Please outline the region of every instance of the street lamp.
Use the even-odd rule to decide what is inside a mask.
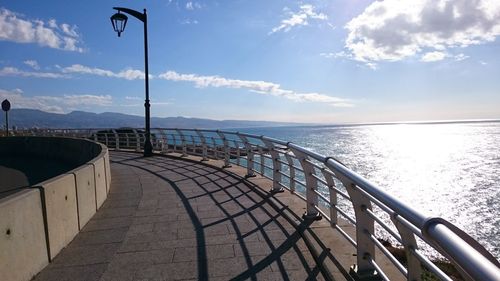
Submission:
[[[119,7],[113,7],[113,9],[117,10],[117,13],[110,17],[112,23],[113,29],[117,32],[119,37],[124,30],[127,22],[128,17],[120,12],[126,13],[133,16],[138,19],[144,23],[144,43],[145,65],[145,130],[144,156],[148,157],[153,155],[153,147],[151,142],[150,133],[150,111],[149,88],[148,59],[148,53],[147,30],[147,19],[146,8],[143,13],[136,11],[131,9]]]

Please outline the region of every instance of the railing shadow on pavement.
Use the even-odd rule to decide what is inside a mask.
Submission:
[[[285,265],[281,260],[283,255],[289,251],[293,251],[298,257],[307,274],[307,280],[315,280],[320,273],[328,279],[332,280],[320,265],[323,260],[327,258],[339,263],[324,244],[319,256],[314,257],[316,264],[311,266],[297,245],[298,240],[303,239],[304,232],[311,232],[317,243],[322,243],[309,227],[313,220],[303,220],[296,214],[290,211],[287,207],[272,199],[272,194],[263,190],[258,186],[237,175],[219,168],[206,165],[202,162],[183,161],[185,165],[171,164],[168,157],[162,157],[166,161],[151,161],[147,158],[137,157],[124,160],[115,160],[111,162],[130,166],[151,174],[168,183],[179,197],[196,232],[198,280],[207,280],[209,273],[205,229],[221,224],[228,223],[236,235],[239,247],[246,264],[247,269],[235,276],[232,280],[257,280],[258,273],[275,263],[283,279],[290,279]],[[193,201],[203,197],[208,198],[223,214],[222,218],[218,218],[204,222],[198,215]],[[187,168],[193,174],[190,178],[202,193],[190,194],[179,185],[187,179],[171,180],[160,173],[165,172],[174,172],[179,169],[183,171]],[[263,239],[268,248],[265,256],[258,256],[258,260],[252,260],[252,255],[245,239],[256,234]],[[271,224],[276,227],[271,230],[282,232],[285,237],[284,240],[274,241],[267,231]],[[248,216],[253,224],[250,228],[240,225],[238,219],[242,216]],[[343,268],[339,266],[347,280],[352,279]],[[291,224],[293,228],[283,226],[284,222]],[[257,194],[259,198],[251,197],[248,193]],[[150,170],[151,165],[156,166],[155,171]],[[219,200],[221,192],[224,196],[223,200]],[[271,207],[274,211],[274,215],[270,210],[265,207]],[[296,217],[290,217],[284,214],[293,214]],[[277,220],[278,217],[283,217],[284,221]],[[225,204],[234,208],[224,208]],[[238,206],[240,210],[235,210],[234,206]],[[209,189],[206,185],[214,187]],[[252,205],[247,205],[249,200]],[[301,222],[296,224],[297,219]],[[308,248],[313,247],[306,244]],[[243,200],[245,204],[239,202]]]

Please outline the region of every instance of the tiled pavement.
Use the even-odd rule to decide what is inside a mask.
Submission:
[[[295,280],[321,280],[325,278],[301,235],[306,223],[296,220],[298,227],[285,214],[286,205],[272,204],[271,195],[233,173],[198,162],[159,156],[144,159],[140,154],[128,152],[111,152],[112,186],[107,200],[98,212],[70,244],[37,276],[35,280]]]

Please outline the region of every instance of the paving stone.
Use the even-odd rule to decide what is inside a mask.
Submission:
[[[56,267],[64,267],[71,266],[88,265],[102,263],[109,263],[117,250],[120,246],[119,242],[112,244],[92,245],[80,246],[76,246],[71,244],[60,252],[55,258],[49,266],[49,268]]]
[[[166,263],[171,263],[173,258],[174,253],[174,249],[165,248],[165,249],[150,250],[131,252],[122,253],[118,253],[113,257],[112,264],[116,263],[120,265],[125,267],[130,264],[145,263],[155,264]]]
[[[90,220],[81,231],[83,232],[88,231],[105,230],[110,229],[127,227],[132,224],[133,220],[132,218],[128,217],[115,217],[117,218],[112,218],[96,219]]]
[[[109,195],[103,206],[71,244],[58,255],[50,265],[40,273],[36,280],[197,280],[201,279],[226,280],[233,278],[265,280],[323,280],[321,275],[303,240],[296,236],[295,228],[274,208],[269,205],[269,200],[260,196],[241,178],[229,174],[218,168],[166,157],[143,158],[140,154],[129,152],[111,152],[111,161],[119,159],[120,163],[113,162],[111,166],[113,176]],[[288,205],[304,204],[279,194]],[[244,175],[247,170],[234,167],[230,170]],[[263,181],[267,186],[262,190],[270,190],[269,181]],[[317,228],[326,234],[327,230],[318,224]],[[222,165],[222,161],[210,161],[215,164]]]
[[[211,260],[220,259],[231,258],[235,256],[233,246],[232,244],[221,244],[219,245],[210,245],[202,247],[188,247],[176,248],[175,251],[173,261],[175,262],[196,261],[200,259],[204,259]]]
[[[129,264],[125,266],[121,264],[117,263],[110,264],[101,278],[100,281],[135,281],[139,280],[136,276],[138,271],[142,270],[147,267],[152,265],[146,262],[141,263]],[[145,280],[152,280],[150,279],[142,279]]]
[[[134,224],[130,226],[127,232],[127,235],[131,236],[134,235],[153,232],[154,223],[148,223],[146,224]]]
[[[128,230],[128,227],[124,227],[122,228],[115,228],[111,229],[101,230],[82,232],[78,235],[76,237],[71,244],[80,246],[87,245],[99,244],[118,243],[124,240]]]
[[[78,281],[99,280],[109,265],[106,263],[102,264],[93,264],[81,266],[60,267],[56,268],[47,268],[38,274],[32,281],[51,281],[55,280],[62,281]]]

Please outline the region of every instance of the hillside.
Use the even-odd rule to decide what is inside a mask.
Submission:
[[[144,127],[144,117],[140,116],[108,112],[99,114],[80,111],[76,111],[66,114],[62,114],[50,113],[38,110],[30,109],[12,109],[9,113],[9,127],[15,126],[19,128],[103,128],[136,127]],[[305,125],[300,123],[273,122],[265,121],[235,120],[216,120],[196,118],[176,117],[165,117],[167,118],[151,117],[151,127],[188,128],[238,128],[259,127],[284,126]]]

